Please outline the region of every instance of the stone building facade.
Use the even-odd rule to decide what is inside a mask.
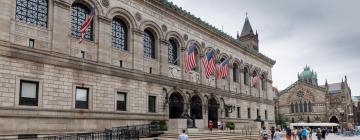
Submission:
[[[353,111],[351,95],[351,90],[349,86],[347,81],[347,77],[345,75],[345,80],[338,83],[333,83],[329,84],[326,80],[325,85],[318,85],[317,73],[311,70],[307,65],[302,72],[298,76],[298,81],[294,83],[287,88],[281,91],[276,99],[276,108],[278,112],[286,116],[289,123],[307,122],[312,123],[318,123],[322,122],[326,123],[330,122],[337,123],[345,127],[351,127],[354,121],[353,118]]]
[[[186,116],[196,116],[196,126],[200,129],[206,128],[208,120],[235,122],[237,129],[241,129],[244,125],[251,123],[259,116],[269,124],[274,124],[274,111],[272,85],[272,67],[276,62],[258,52],[258,34],[254,33],[247,17],[244,26],[243,33],[235,39],[176,6],[163,0],[32,0],[1,0],[0,5],[0,81],[0,136],[13,136],[21,134],[49,134],[71,132],[85,132],[126,125],[145,124],[158,120],[166,120],[170,128],[181,128],[186,126],[182,118]],[[208,50],[215,50],[217,62],[224,58],[230,58],[229,77],[217,80],[213,74],[208,80],[204,75],[204,68],[200,61]],[[184,71],[184,54],[189,46],[196,46],[196,55],[197,67],[189,72]],[[83,43],[79,43],[79,31],[81,24],[90,13],[92,6],[96,6],[94,19],[85,35]],[[250,81],[256,75],[261,76],[261,81],[255,86],[251,86]]]

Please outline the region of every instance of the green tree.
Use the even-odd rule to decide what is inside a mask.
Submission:
[[[286,126],[287,117],[286,119],[285,116],[279,113],[278,112],[275,116],[275,121],[276,125],[279,125],[283,128],[287,127]]]

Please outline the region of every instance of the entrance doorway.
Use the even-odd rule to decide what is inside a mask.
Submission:
[[[183,103],[184,101],[182,97],[179,93],[176,92],[176,93],[171,94],[170,98],[169,99],[169,118],[181,118],[181,116],[183,112],[184,107]]]
[[[337,116],[332,116],[330,119],[330,123],[339,123],[339,120],[335,117]]]
[[[208,121],[212,120],[211,121],[213,122],[213,126],[214,128],[218,128],[217,121],[218,123],[218,111],[219,105],[215,99],[213,98],[212,98],[208,100]]]

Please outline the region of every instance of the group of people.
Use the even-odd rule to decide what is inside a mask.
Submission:
[[[271,136],[269,136],[269,132],[264,126],[263,129],[260,133],[260,139],[263,140],[269,140],[267,139],[271,138],[271,140],[281,140],[284,135],[287,140],[312,140],[313,131],[311,128],[307,128],[303,127],[295,129],[290,129],[289,127],[285,129],[285,134],[282,133],[279,128],[271,127],[270,132],[271,132]],[[327,129],[325,128],[321,129],[319,127],[316,131],[316,135],[315,135],[317,139],[315,140],[325,140],[327,133]]]

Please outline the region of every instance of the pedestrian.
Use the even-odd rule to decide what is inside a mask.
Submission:
[[[187,133],[186,135],[186,131],[184,128],[182,131],[182,134],[179,135],[178,140],[189,140],[188,137]]]
[[[286,138],[287,140],[291,140],[291,130],[288,126],[286,129]]]
[[[308,132],[306,128],[304,126],[301,131],[301,136],[302,140],[306,140],[308,135]]]
[[[274,135],[275,131],[275,127],[273,125],[271,128],[271,140],[273,140]]]
[[[224,130],[225,130],[225,122],[223,121],[221,121],[221,129]]]
[[[321,134],[322,140],[325,140],[326,134],[326,130],[324,128],[321,130]]]
[[[308,130],[309,136],[309,140],[312,140],[312,130],[309,126]]]
[[[297,138],[297,130],[295,129],[293,129],[291,133],[291,135],[293,139],[294,140],[298,139]]]
[[[275,140],[281,140],[282,136],[282,133],[281,133],[279,128],[276,128],[276,132],[274,132],[272,139]]]
[[[263,140],[268,140],[268,133],[266,129],[266,127],[261,128],[263,129],[260,133],[260,139]]]
[[[301,127],[297,128],[297,135],[299,139],[300,140],[302,140],[301,135],[301,128],[299,128]]]
[[[210,119],[208,123],[209,132],[212,133],[213,123]]]
[[[317,139],[317,140],[321,140],[322,136],[320,127],[319,129],[318,127],[316,135]]]

